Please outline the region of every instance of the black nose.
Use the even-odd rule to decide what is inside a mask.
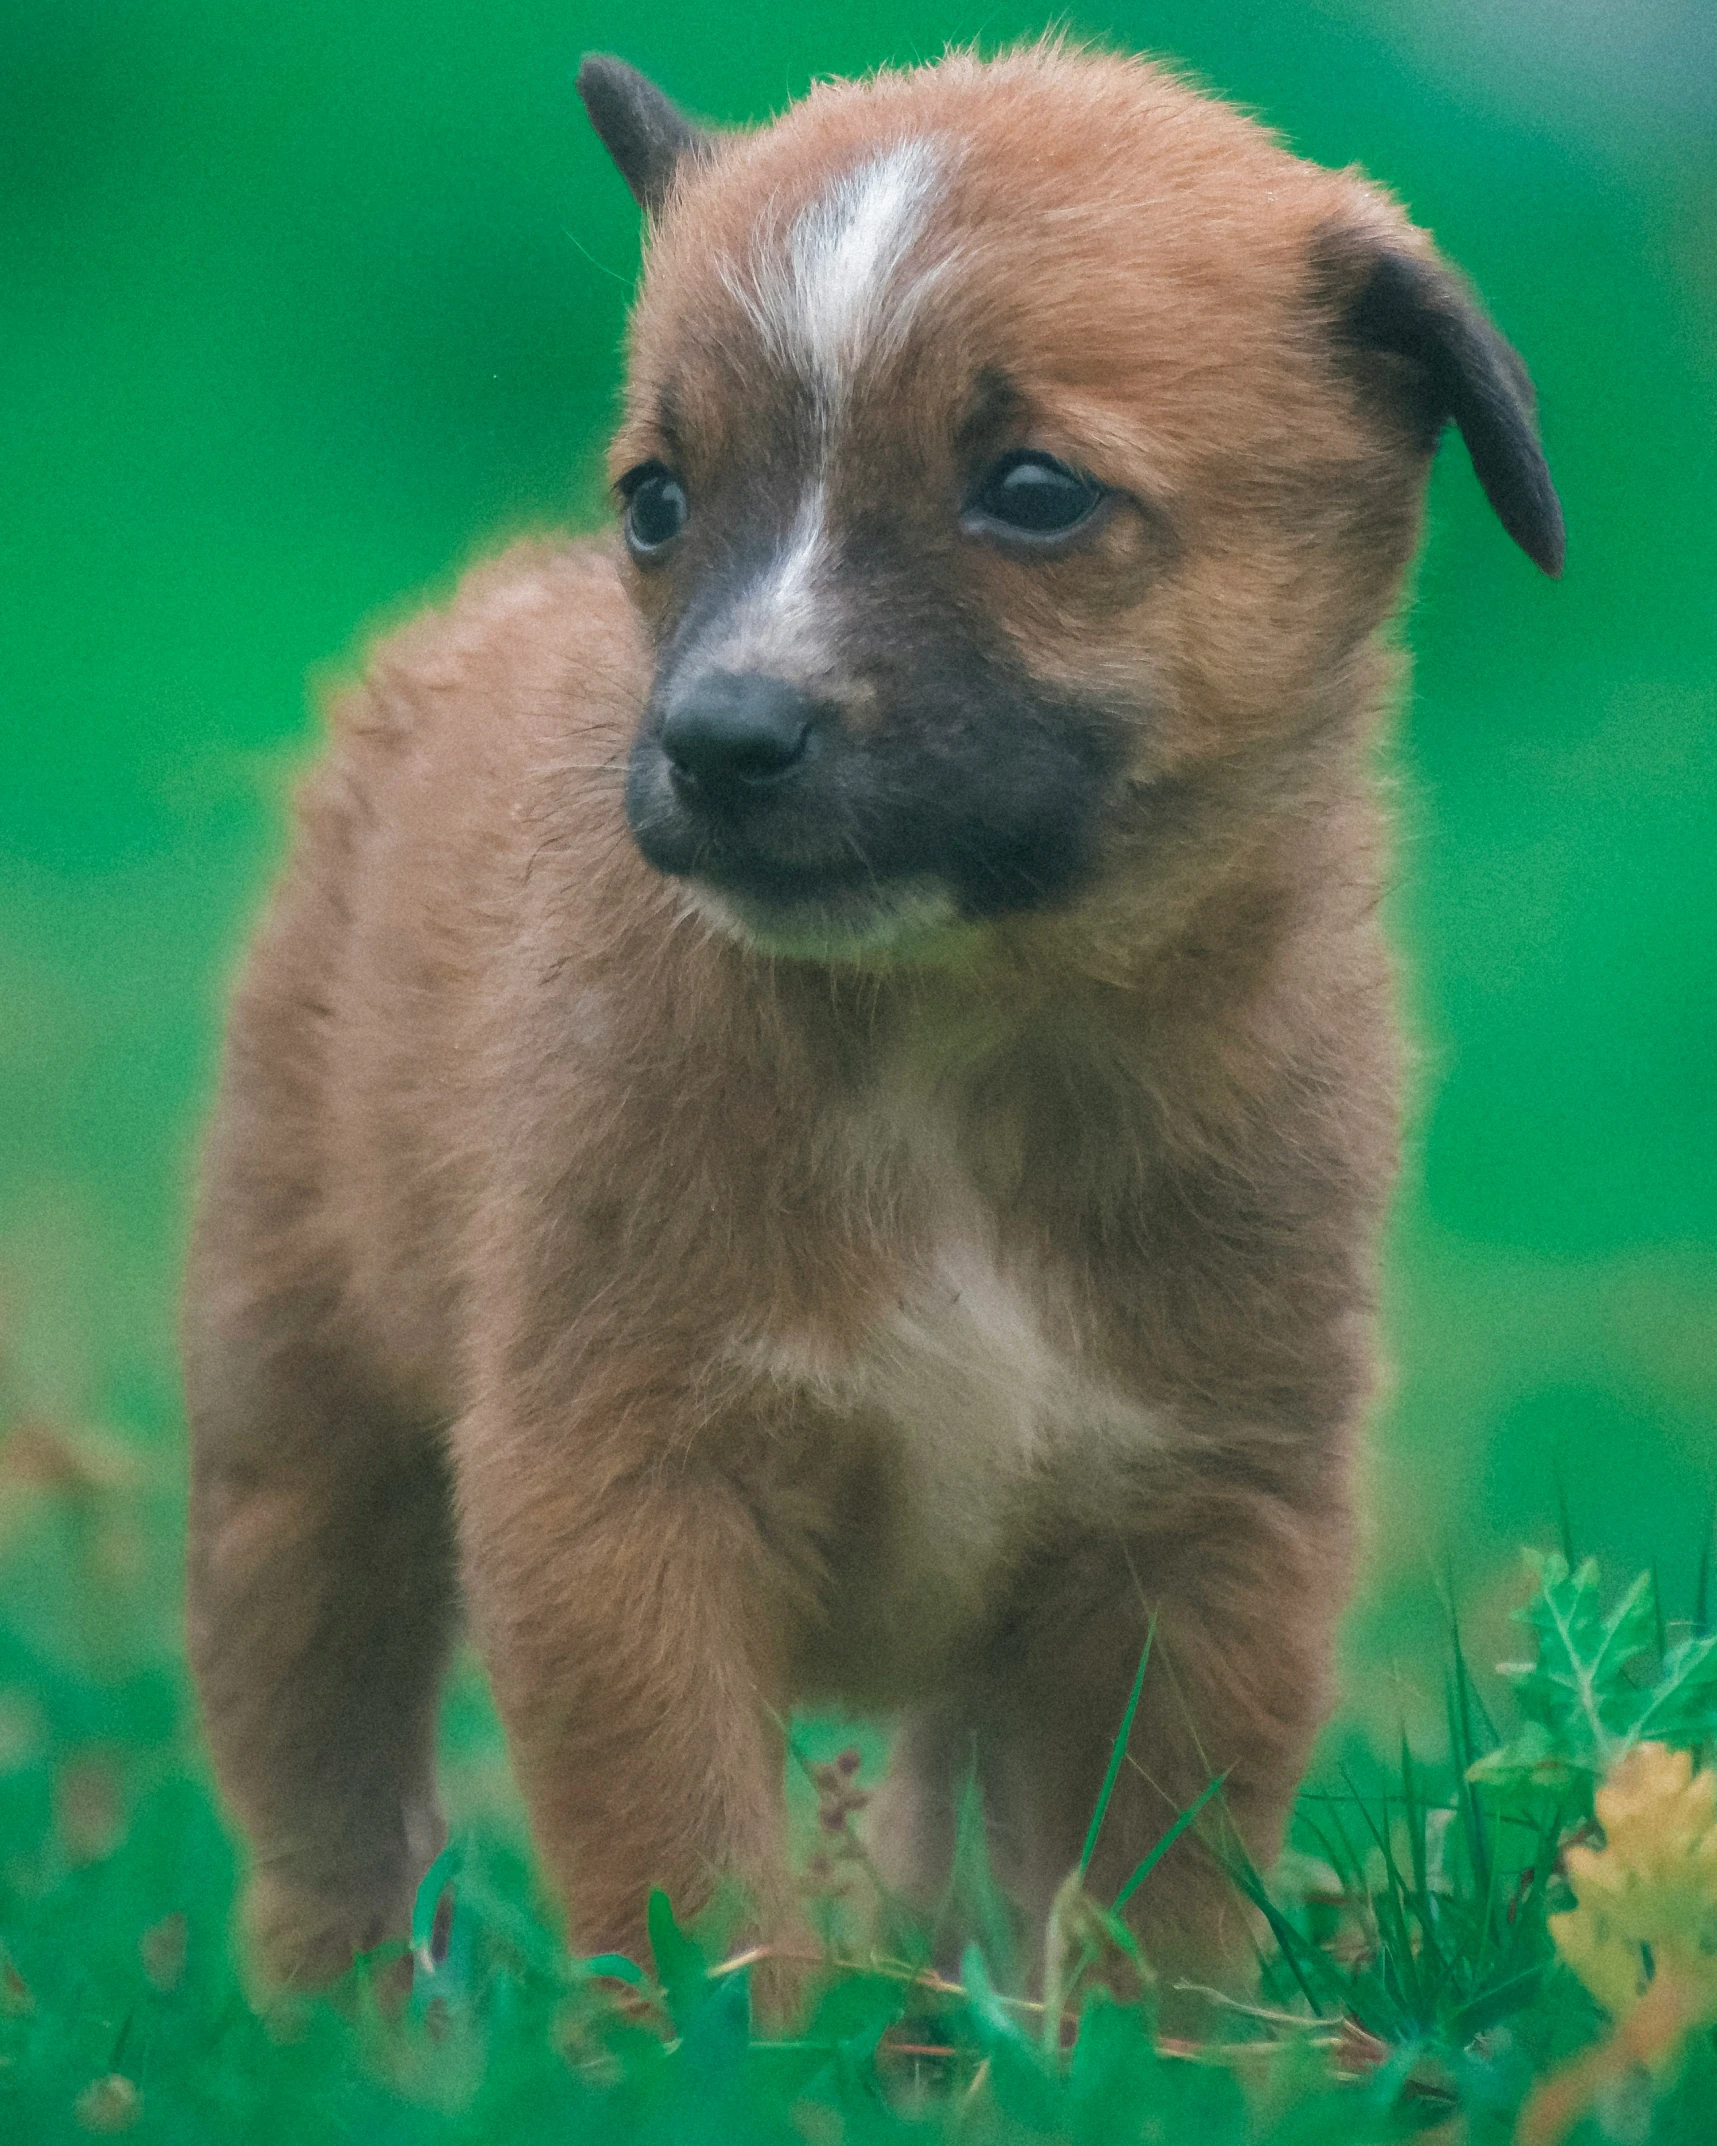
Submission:
[[[719,672],[707,675],[671,703],[662,729],[661,744],[678,781],[708,791],[762,786],[776,781],[806,755],[816,708],[800,689],[764,674]]]

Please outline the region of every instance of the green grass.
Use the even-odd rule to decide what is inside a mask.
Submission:
[[[596,2142],[1070,2141],[1070,2146],[1342,2146],[1414,2136],[1505,2141],[1535,2081],[1605,2033],[1605,2016],[1557,1960],[1546,1919],[1568,1900],[1557,1859],[1566,1839],[1591,1836],[1593,1782],[1643,1736],[1696,1747],[1717,1733],[1717,1638],[1660,1617],[1648,1578],[1606,1607],[1593,1569],[1542,1558],[1526,1616],[1535,1656],[1499,1681],[1474,1673],[1455,1628],[1446,1633],[1446,1733],[1435,1755],[1353,1753],[1307,1787],[1284,1864],[1266,1878],[1231,1849],[1217,1782],[1183,1819],[1226,1855],[1266,1929],[1257,2002],[1227,2005],[1207,2045],[1162,2044],[1154,2034],[1150,1971],[1112,1907],[1083,1891],[1087,1855],[1056,1902],[1038,2005],[969,1823],[959,1857],[967,1920],[980,1931],[954,1984],[930,1973],[931,1934],[885,1915],[887,1954],[855,1949],[850,1894],[872,1882],[851,1823],[879,1754],[825,1756],[836,1730],[813,1722],[795,1734],[812,1885],[831,1943],[805,2018],[790,2038],[753,2031],[745,1957],[727,1957],[719,1914],[683,1931],[663,1897],[652,1903],[650,1959],[568,1959],[540,1893],[480,1681],[468,1667],[454,1683],[443,1732],[453,1838],[421,1888],[407,1995],[399,1946],[364,1961],[335,1996],[261,2021],[247,2003],[227,1931],[237,1863],[203,1772],[173,1634],[176,1490],[91,1436],[15,1422],[0,1448],[0,2136],[41,2145],[119,2130],[139,2141]],[[1717,2059],[1706,2037],[1684,2064],[1580,2142],[1709,2140],[1717,2099]],[[1093,1847],[1129,1744],[1130,1703],[1088,1839]],[[1153,1853],[1123,1890],[1149,1884]]]

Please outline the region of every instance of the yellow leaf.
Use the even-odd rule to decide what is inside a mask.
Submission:
[[[1693,2023],[1717,2020],[1717,1773],[1694,1771],[1690,1753],[1647,1742],[1626,1754],[1596,1795],[1596,1813],[1605,1835],[1604,1847],[1570,1847],[1565,1868],[1578,1905],[1548,1922],[1561,1955],[1595,1997],[1622,2023],[1656,1980],[1672,1980],[1682,1997],[1675,2016],[1691,2012]],[[1666,2047],[1657,2061],[1667,2061],[1676,2052]]]

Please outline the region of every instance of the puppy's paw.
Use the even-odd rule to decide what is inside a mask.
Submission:
[[[245,1892],[240,1922],[248,1991],[254,2008],[268,2016],[290,2009],[294,1999],[330,1989],[344,1977],[357,1957],[389,1942],[409,1940],[413,1896],[409,1886],[308,1887],[285,1872],[265,1870],[254,1874]],[[409,1954],[400,1965],[409,1986]]]

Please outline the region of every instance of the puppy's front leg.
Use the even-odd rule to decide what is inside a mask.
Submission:
[[[1079,1854],[1147,1630],[1155,1630],[1139,1709],[1089,1875],[1093,1892],[1110,1900],[1175,1821],[1219,1775],[1223,1793],[1196,1829],[1175,1842],[1132,1897],[1126,1911],[1161,1976],[1159,1999],[1165,2024],[1200,2024],[1201,1999],[1175,1984],[1231,1986],[1249,1975],[1253,1941],[1250,1910],[1224,1866],[1223,1836],[1263,1867],[1274,1861],[1297,1785],[1331,1701],[1334,1631],[1349,1568],[1349,1518],[1338,1492],[1325,1507],[1307,1508],[1264,1495],[1213,1491],[1199,1520],[1142,1530],[1069,1559],[1023,1608],[1005,1657],[993,1664],[978,1755],[998,1862],[1026,1906],[1041,1917]]]
[[[785,1711],[777,1578],[752,1516],[730,1480],[656,1450],[628,1472],[581,1456],[576,1436],[532,1437],[476,1419],[460,1427],[457,1448],[467,1590],[541,1853],[569,1908],[573,1940],[581,1951],[619,1950],[640,1958],[648,1892],[662,1886],[680,1913],[699,1907],[724,1875],[741,1882],[765,1934],[780,1932],[788,1911],[780,1721]]]

